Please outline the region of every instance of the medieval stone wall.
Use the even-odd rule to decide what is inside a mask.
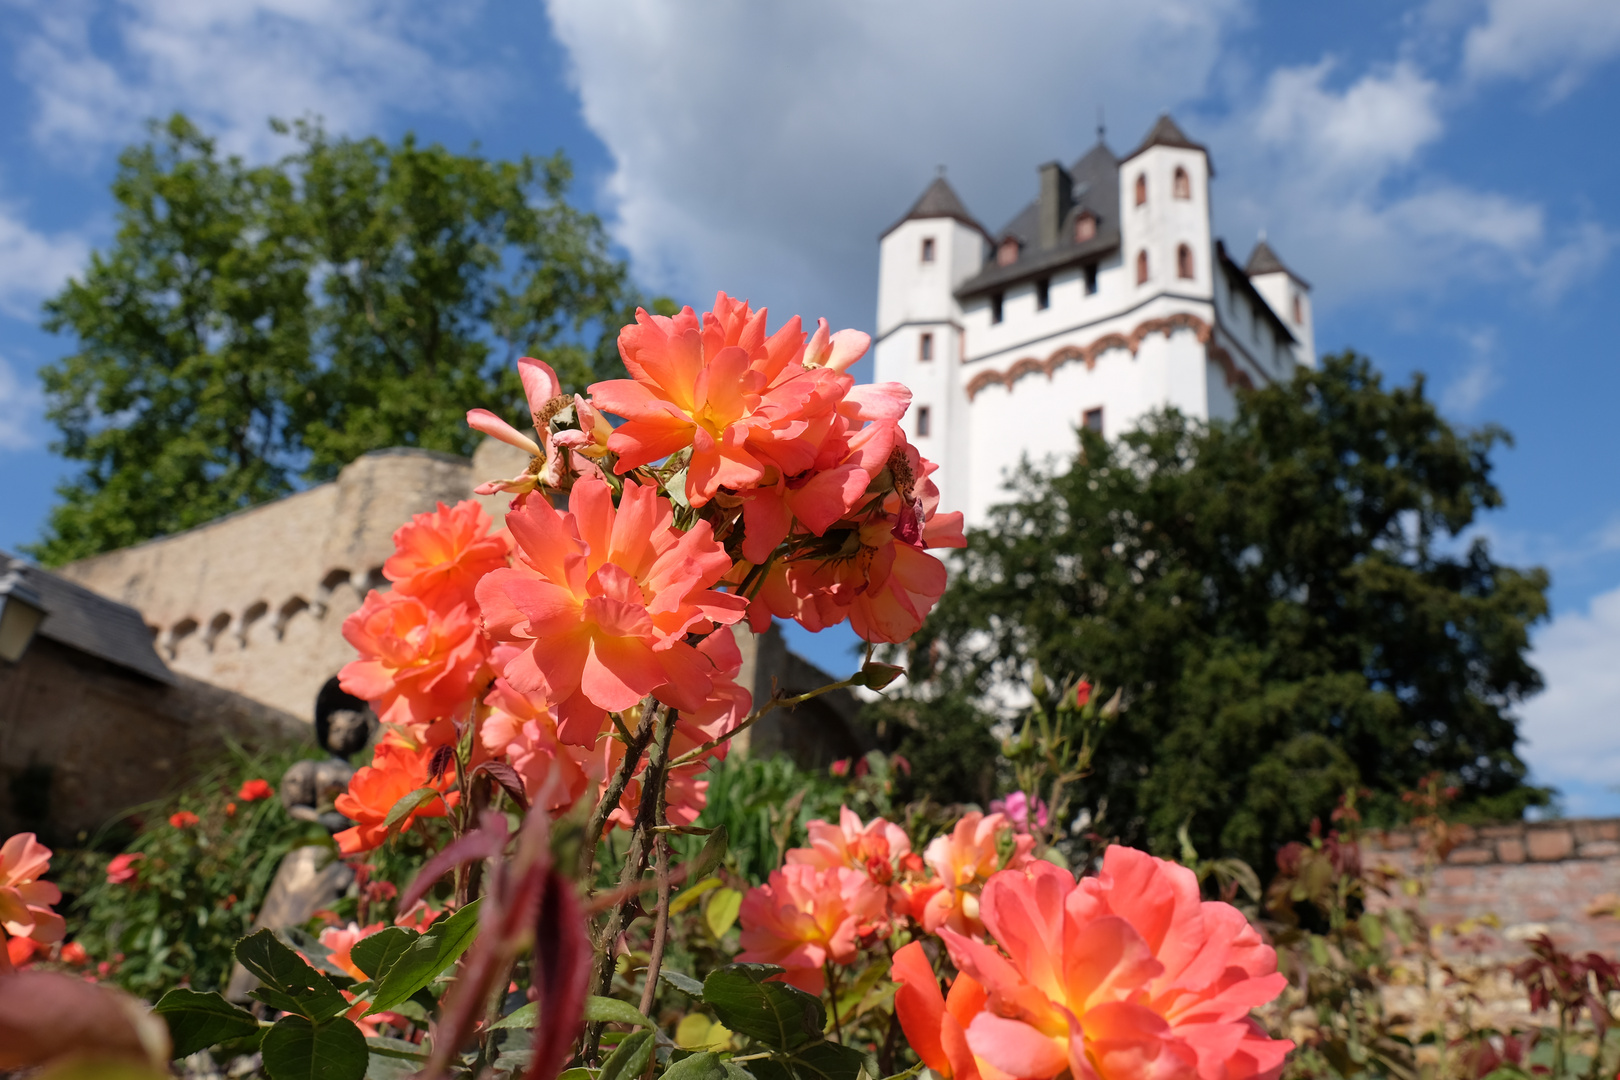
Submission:
[[[359,607],[368,589],[387,586],[380,569],[392,551],[392,533],[414,514],[470,497],[474,486],[486,478],[515,475],[526,462],[521,452],[490,439],[472,459],[406,448],[368,453],[347,466],[333,482],[174,535],[71,564],[58,571],[63,577],[138,609],[151,628],[160,654],[171,669],[309,720],[317,692],[355,654],[340,633],[343,620]],[[504,515],[506,497],[479,498],[498,523]]]
[[[1472,919],[1478,924],[1470,942],[1489,954],[1509,956],[1523,953],[1519,943],[1544,932],[1566,951],[1594,950],[1615,958],[1620,951],[1620,819],[1576,819],[1476,827],[1454,827],[1460,843],[1430,872],[1425,911],[1432,923],[1453,927]],[[1423,855],[1412,832],[1394,831],[1373,835],[1364,848],[1364,860],[1371,866],[1386,864],[1407,876],[1424,873]]]
[[[140,610],[166,663],[174,671],[310,721],[317,691],[356,655],[340,633],[344,619],[358,609],[369,589],[389,587],[381,568],[393,550],[392,534],[414,514],[475,497],[499,526],[510,499],[504,495],[473,497],[471,488],[487,479],[518,475],[528,462],[521,450],[487,439],[470,460],[432,451],[397,449],[368,453],[346,467],[335,481],[174,535],[70,564],[57,571],[62,577]],[[759,754],[786,753],[805,764],[819,765],[869,749],[872,741],[855,727],[859,703],[845,690],[773,714],[750,734]],[[756,636],[740,623],[736,637],[745,662],[740,679],[762,704],[776,688],[787,694],[802,693],[834,680],[790,652],[776,631]],[[747,737],[739,740],[739,752],[749,753]]]

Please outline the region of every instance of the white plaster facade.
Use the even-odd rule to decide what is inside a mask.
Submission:
[[[1297,365],[1315,364],[1309,285],[1286,268],[1262,240],[1244,267],[1237,266],[1211,231],[1209,156],[1164,116],[1136,151],[1120,161],[1101,143],[1067,170],[1055,163],[1041,166],[1038,198],[995,236],[980,227],[941,177],[881,240],[875,378],[907,384],[914,394],[907,435],[936,463],[944,507],[963,510],[970,525],[984,525],[1020,458],[1059,463],[1073,456],[1077,429],[1092,410],[1109,438],[1131,427],[1144,413],[1169,404],[1198,419],[1228,418],[1235,412],[1235,388],[1289,378]],[[1143,257],[1147,279],[1137,280]]]

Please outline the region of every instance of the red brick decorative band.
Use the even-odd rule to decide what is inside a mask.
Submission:
[[[966,386],[966,394],[971,402],[982,389],[998,384],[1011,389],[1014,382],[1028,375],[1043,374],[1050,380],[1057,369],[1067,363],[1080,361],[1091,371],[1103,352],[1117,348],[1128,350],[1134,356],[1143,340],[1153,333],[1161,333],[1168,337],[1177,330],[1190,330],[1205,348],[1207,357],[1220,367],[1228,385],[1252,389],[1253,383],[1248,374],[1238,368],[1228,350],[1213,341],[1213,326],[1193,314],[1177,313],[1166,317],[1144,320],[1127,334],[1109,333],[1084,346],[1068,345],[1060,347],[1043,360],[1032,357],[1020,358],[1005,371],[987,370],[975,375]]]

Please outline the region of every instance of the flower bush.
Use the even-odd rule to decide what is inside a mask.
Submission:
[[[316,938],[259,931],[236,942],[234,957],[259,980],[254,1013],[187,986],[158,1000],[176,1057],[212,1046],[256,1047],[268,1075],[358,1078],[391,1067],[426,1077],[512,1075],[619,1080],[661,1074],[673,1080],[848,1080],[903,1071],[913,1051],[942,1072],[1004,1078],[1276,1077],[1292,1043],[1268,1036],[1248,1015],[1282,988],[1272,951],[1235,907],[1202,899],[1193,873],[1140,852],[1109,848],[1098,875],[1079,878],[1064,865],[1065,788],[1088,769],[1100,711],[1087,683],[1063,691],[1059,721],[1034,717],[1018,743],[1018,790],[1001,811],[885,818],[899,758],[867,757],[845,770],[862,802],[805,822],[803,845],[789,848],[806,790],[772,810],[768,860],[759,836],[746,837],[750,880],[724,826],[699,825],[730,741],[771,711],[844,686],[882,690],[903,671],[872,656],[914,634],[945,588],[947,569],[934,550],[963,546],[961,514],[942,510],[930,464],[904,436],[909,391],[897,384],[857,386],[847,370],[868,348],[867,335],[790,321],[770,333],[766,311],[720,293],[709,313],[638,314],[618,337],[627,377],[567,397],[546,363],[519,360],[529,434],[488,409],[470,410],[467,423],[530,454],[524,472],[479,487],[512,498],[501,529],[473,502],[440,507],[401,526],[384,572],[393,588],[370,594],[342,630],[359,655],[340,675],[344,689],[373,703],[384,733],[336,806],[356,823],[336,840],[357,871],[356,893]],[[780,617],[817,630],[846,621],[870,647],[856,676],[805,694],[756,702],[742,685],[734,626],[762,629]],[[210,847],[275,805],[244,784],[227,818],[182,805],[164,835],[108,870],[102,889],[185,893],[183,851]],[[408,882],[388,862],[411,837],[427,858]],[[126,946],[159,955],[168,943],[151,937]]]

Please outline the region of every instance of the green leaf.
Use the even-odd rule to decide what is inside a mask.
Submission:
[[[662,1080],[729,1080],[724,1065],[718,1054],[712,1051],[703,1051],[691,1055],[669,1066],[662,1075]]]
[[[819,999],[785,983],[765,981],[785,970],[774,965],[754,964],[731,964],[710,973],[704,983],[703,1001],[713,1007],[719,1019],[732,1030],[755,1039],[774,1049],[791,1050],[808,1042],[820,1040],[826,1021],[825,1011]]]
[[[705,908],[705,922],[711,932],[718,941],[734,925],[738,917],[743,896],[737,889],[721,888],[713,893]]]
[[[417,1045],[402,1039],[382,1037],[368,1037],[366,1041],[369,1055],[365,1080],[408,1080],[419,1072],[427,1057]]]
[[[392,964],[379,980],[375,998],[367,1015],[389,1010],[429,984],[464,952],[476,935],[478,914],[481,900],[475,900],[448,917],[437,922],[425,933],[419,936]]]
[[[685,889],[672,899],[669,910],[671,914],[678,914],[697,903],[711,890],[719,887],[723,884],[719,878],[711,877],[699,881]]]
[[[826,1041],[820,1041],[806,1045],[789,1054],[774,1055],[770,1058],[749,1062],[757,1080],[858,1080],[866,1057],[856,1048]]]
[[[389,969],[420,935],[417,931],[403,927],[388,927],[355,943],[351,949],[350,956],[353,963],[375,981],[386,974]]]
[[[536,1026],[538,1019],[538,1002],[529,1002],[491,1024],[489,1030],[510,1030],[514,1029],[523,1030],[532,1029]]]
[[[369,1052],[365,1038],[353,1022],[341,1017],[317,1025],[300,1016],[284,1016],[265,1035],[262,1046],[263,1065],[271,1080],[363,1080],[367,1070]]]
[[[628,1003],[615,999],[592,995],[587,997],[584,1014],[584,1018],[589,1022],[619,1023],[640,1026],[652,1029],[658,1025]]]
[[[707,839],[689,873],[688,880],[704,878],[720,865],[729,847],[729,833],[725,824],[719,824]]]
[[[385,840],[394,836],[402,827],[407,818],[425,804],[437,798],[442,797],[442,793],[432,787],[424,787],[415,790],[400,798],[389,811],[384,820],[385,830]]]
[[[604,1062],[597,1080],[633,1080],[641,1075],[651,1058],[656,1046],[655,1035],[651,1032],[637,1032],[626,1036]]]
[[[253,1035],[259,1028],[258,1022],[250,1013],[229,1003],[218,992],[201,992],[180,988],[168,991],[152,1009],[167,1022],[173,1046],[172,1055],[177,1060],[221,1042]]]
[[[250,995],[274,1008],[319,1022],[342,1013],[348,1006],[348,1002],[328,978],[307,963],[295,952],[276,937],[273,931],[265,928],[239,941],[235,948],[236,958],[263,984]]]
[[[677,989],[693,997],[701,999],[703,992],[703,985],[699,980],[680,972],[665,968],[660,971],[660,978]]]

